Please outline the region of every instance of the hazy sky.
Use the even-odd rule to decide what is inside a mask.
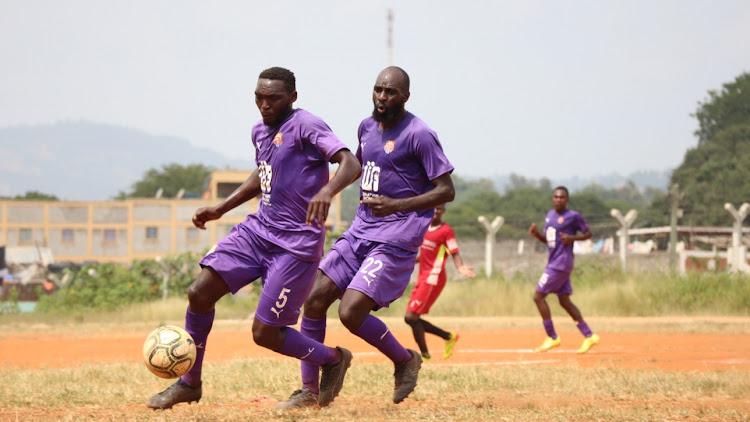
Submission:
[[[707,95],[750,68],[750,1],[726,1],[407,1],[202,1],[0,0],[0,127],[83,119],[141,129],[152,134],[180,136],[199,146],[211,147],[228,157],[251,159],[250,128],[260,117],[252,96],[259,71],[272,66],[285,66],[297,74],[298,105],[324,118],[345,143],[355,149],[357,124],[372,111],[371,88],[379,71],[386,66],[386,10],[393,9],[393,62],[411,74],[411,97],[406,107],[434,127],[458,175],[472,176],[514,173],[534,178],[557,178],[673,168],[681,162],[687,149],[696,145],[694,111]]]

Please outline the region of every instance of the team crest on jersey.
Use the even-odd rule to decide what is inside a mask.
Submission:
[[[395,141],[393,140],[388,140],[385,145],[384,148],[385,153],[388,154],[389,154],[394,151],[395,147]]]
[[[275,136],[273,140],[273,143],[276,148],[278,148],[283,144],[282,133],[280,132],[278,132]]]
[[[561,224],[564,222],[564,218],[563,216],[559,216],[557,220],[558,223]]]

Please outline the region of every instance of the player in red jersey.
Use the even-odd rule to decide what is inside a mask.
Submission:
[[[444,358],[449,358],[459,337],[457,333],[449,333],[421,318],[421,315],[427,314],[445,286],[447,279],[445,268],[447,255],[453,256],[454,262],[460,274],[467,277],[476,277],[472,267],[465,266],[459,252],[457,243],[453,229],[441,220],[442,216],[445,211],[445,205],[437,205],[435,209],[434,215],[419,251],[419,273],[416,285],[411,294],[404,321],[411,326],[415,340],[419,347],[424,361],[429,361],[431,357],[425,341],[425,332],[441,337],[446,341]]]

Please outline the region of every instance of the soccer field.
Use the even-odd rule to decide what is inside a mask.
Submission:
[[[443,340],[427,336],[434,360],[423,365],[417,390],[403,403],[396,406],[389,401],[393,386],[392,365],[377,351],[330,319],[326,344],[347,346],[355,356],[341,395],[326,409],[278,413],[272,408],[299,386],[297,362],[254,345],[250,332],[251,320],[217,320],[207,346],[204,370],[204,394],[200,404],[178,405],[173,410],[153,412],[145,407],[145,399],[172,383],[152,376],[141,363],[141,345],[150,328],[141,324],[111,326],[95,325],[68,329],[34,326],[0,333],[0,420],[403,420],[702,420],[750,420],[750,317],[592,318],[590,323],[601,337],[601,342],[584,356],[575,353],[582,339],[572,322],[561,320],[557,323],[563,346],[546,353],[531,352],[545,337],[538,318],[434,318],[430,320],[461,334],[452,358],[442,359]],[[407,326],[398,318],[385,319],[398,339],[408,347],[416,347]]]

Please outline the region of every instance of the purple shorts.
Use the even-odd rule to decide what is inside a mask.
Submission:
[[[561,271],[548,268],[547,267],[537,283],[536,291],[545,294],[549,294],[554,293],[558,295],[564,294],[571,295],[573,291],[570,276],[570,272]]]
[[[310,262],[298,259],[282,248],[258,236],[242,224],[237,224],[227,236],[219,241],[200,262],[201,267],[211,267],[220,275],[233,294],[260,277],[263,287],[254,317],[267,326],[282,327],[296,324],[300,314],[300,309],[311,291],[317,271],[318,261]]]
[[[379,307],[388,307],[390,303],[401,297],[409,283],[416,261],[417,252],[411,252],[392,245],[357,238],[345,232],[336,242],[320,264],[320,268],[338,287],[342,294],[347,289],[355,290],[365,294],[376,302]]]

